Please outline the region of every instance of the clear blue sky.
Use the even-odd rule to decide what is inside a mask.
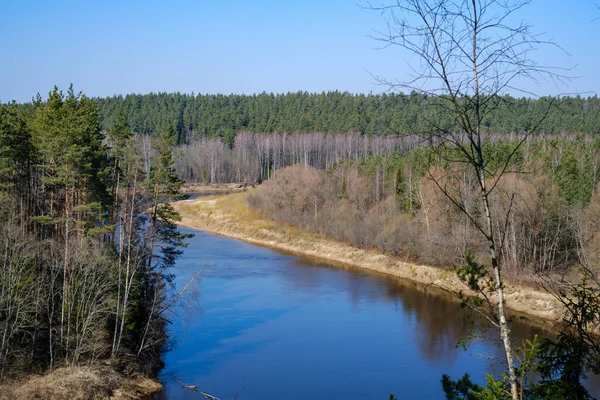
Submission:
[[[238,1],[216,0],[176,1],[43,1],[0,0],[0,101],[29,101],[38,91],[44,96],[55,84],[64,89],[72,82],[77,90],[91,96],[150,92],[241,93],[336,90],[354,92],[381,92],[385,89],[374,84],[369,72],[390,78],[401,77],[408,72],[406,55],[397,49],[377,50],[378,44],[366,36],[385,25],[378,13],[361,9],[354,0]],[[522,19],[531,23],[537,32],[546,32],[572,54],[570,58],[562,57],[561,65],[578,65],[573,74],[579,76],[567,87],[556,88],[548,83],[534,89],[539,94],[554,94],[566,92],[600,92],[600,20],[591,21],[600,15],[594,0],[534,0],[533,4],[521,13]],[[540,60],[556,62],[555,55],[540,54]],[[373,0],[377,4],[387,0]]]

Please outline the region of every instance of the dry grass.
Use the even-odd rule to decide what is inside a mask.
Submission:
[[[251,209],[246,201],[247,193],[237,193],[224,196],[208,197],[178,202],[172,205],[182,214],[182,225],[244,241],[326,261],[338,266],[342,265],[356,267],[394,276],[455,293],[465,289],[454,273],[445,269],[410,263],[395,257],[388,256],[376,250],[367,250],[354,247],[342,242],[319,236],[288,224],[280,224]],[[517,313],[557,322],[560,317],[560,305],[550,294],[527,286],[507,283],[506,288],[506,306]]]
[[[242,192],[253,186],[246,183],[228,183],[214,184],[192,183],[185,183],[181,189],[182,192],[187,193],[215,194]]]
[[[0,385],[0,400],[27,400],[31,399],[46,400],[80,400],[121,399],[142,399],[161,389],[160,382],[142,377],[126,378],[108,366],[97,366],[93,367],[79,366],[58,368],[44,375],[34,375],[25,380],[15,381]]]

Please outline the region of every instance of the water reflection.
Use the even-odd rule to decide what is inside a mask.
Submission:
[[[355,268],[345,268],[342,273],[337,267],[329,266],[307,258],[295,259],[294,265],[304,268],[290,268],[289,273],[282,274],[287,284],[297,291],[313,292],[318,288],[328,285],[323,274],[318,273],[325,268],[339,272],[337,278],[340,283],[341,292],[347,294],[348,300],[355,310],[361,310],[364,302],[375,306],[382,301],[392,304],[401,309],[403,313],[413,319],[417,344],[422,356],[431,361],[442,359],[454,359],[457,355],[456,348],[460,341],[476,333],[474,340],[498,343],[498,347],[492,348],[498,353],[481,355],[491,360],[497,356],[504,357],[500,344],[498,332],[483,318],[470,310],[460,306],[459,302],[441,289]],[[511,326],[515,345],[520,345],[523,339],[530,338],[537,334],[541,336],[552,336],[552,331],[541,327],[549,324],[538,321],[527,323],[523,316],[517,316]]]
[[[349,398],[386,399],[391,391],[403,397],[444,398],[439,381],[443,372],[457,377],[468,371],[476,381],[483,382],[485,372],[498,373],[502,366],[502,352],[494,330],[489,330],[477,316],[434,288],[420,286],[397,279],[358,270],[335,268],[309,260],[203,233],[198,233],[175,268],[178,282],[184,282],[200,265],[206,265],[202,273],[202,292],[199,300],[203,310],[186,323],[179,321],[173,326],[176,344],[165,356],[165,368],[161,376],[166,388],[158,399],[198,398],[198,394],[182,387],[171,375],[184,382],[194,385],[222,399],[309,398]],[[485,332],[488,339],[474,343],[467,351],[456,348],[457,342],[472,332],[473,321]],[[513,338],[518,342],[536,333],[544,335],[551,333],[528,323],[513,323]]]

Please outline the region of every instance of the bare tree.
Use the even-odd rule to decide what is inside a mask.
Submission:
[[[3,260],[0,264],[0,312],[2,316],[0,320],[0,377],[7,370],[11,357],[17,360],[22,359],[27,359],[26,351],[18,345],[18,337],[24,337],[30,340],[36,322],[33,317],[36,305],[36,282],[28,277],[28,273],[34,264],[34,260],[31,243],[22,237],[19,226],[12,220],[0,227],[0,256]]]
[[[346,161],[353,161],[375,155],[384,157],[395,151],[409,151],[411,145],[403,142],[397,136],[379,137],[366,137],[354,132],[342,134],[326,135],[322,132],[289,134],[273,132],[268,134],[242,132],[236,135],[232,149],[228,148],[219,138],[192,138],[188,144],[180,147],[175,167],[180,177],[189,182],[217,183],[232,182],[245,182],[250,183],[259,182],[269,179],[275,170],[296,164],[302,164],[306,168],[310,167],[325,169]],[[145,161],[151,157],[151,150],[144,151]]]
[[[378,11],[386,18],[387,29],[372,36],[386,47],[397,46],[419,60],[419,65],[413,65],[413,75],[403,80],[392,81],[376,77],[379,82],[393,90],[413,90],[433,97],[429,101],[440,109],[437,118],[430,120],[430,130],[424,137],[430,143],[436,145],[445,161],[464,166],[460,174],[468,172],[476,175],[479,188],[480,209],[475,213],[473,207],[466,208],[459,189],[446,186],[448,180],[431,177],[438,187],[467,217],[470,222],[487,240],[493,277],[491,283],[497,302],[488,308],[490,320],[499,330],[507,362],[510,394],[514,400],[520,397],[510,337],[510,332],[504,309],[504,291],[500,250],[503,234],[498,235],[497,228],[503,226],[503,222],[494,219],[491,211],[490,196],[503,174],[508,170],[515,153],[548,114],[549,106],[532,130],[516,141],[499,165],[492,165],[483,148],[489,139],[485,130],[485,122],[503,102],[503,95],[510,91],[532,95],[520,87],[526,80],[535,83],[545,80],[558,83],[567,78],[562,74],[563,70],[539,64],[530,56],[537,47],[546,45],[561,49],[554,44],[532,33],[530,26],[524,23],[514,23],[516,14],[532,0],[398,0],[392,5],[377,6],[369,4],[367,8]]]

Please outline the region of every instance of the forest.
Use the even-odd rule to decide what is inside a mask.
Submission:
[[[150,156],[142,151],[141,137],[133,134],[122,111],[106,134],[101,132],[100,117],[95,101],[74,90],[72,85],[64,95],[56,86],[44,100],[39,96],[25,109],[13,103],[0,105],[0,243],[0,377],[18,377],[25,373],[46,371],[56,366],[87,365],[109,360],[120,370],[139,371],[152,376],[160,366],[160,355],[169,341],[165,325],[169,319],[169,309],[178,296],[171,291],[169,268],[184,248],[186,235],[180,234],[175,224],[179,217],[166,201],[180,198],[178,191],[181,182],[172,167],[176,134],[169,126],[146,144],[152,149]]]
[[[93,99],[98,105],[102,130],[110,129],[117,119],[121,105],[125,108],[128,123],[135,132],[146,134],[156,134],[165,126],[172,125],[177,135],[178,144],[185,144],[196,135],[200,137],[220,137],[226,145],[232,146],[237,133],[244,132],[262,133],[285,132],[289,134],[298,132],[305,133],[322,132],[326,134],[352,132],[370,136],[418,133],[425,132],[440,114],[439,97],[418,93],[353,94],[335,91],[318,93],[301,92],[282,94],[264,93],[252,95],[201,95],[174,93],[133,94]],[[550,134],[561,133],[598,133],[600,124],[600,100],[597,96],[587,97],[538,98],[517,98],[506,95],[495,110],[486,117],[482,124],[488,132],[504,134],[528,132],[536,128],[537,132]],[[553,111],[545,118],[541,118],[546,112],[549,103]],[[543,125],[535,127],[541,119]]]
[[[377,248],[384,252],[431,265],[458,267],[464,263],[464,254],[468,248],[483,258],[488,246],[473,224],[435,184],[439,180],[460,192],[466,207],[477,215],[482,216],[481,204],[477,200],[476,177],[469,173],[458,163],[448,163],[431,147],[421,147],[410,151],[392,150],[387,154],[361,155],[326,169],[301,161],[277,171],[248,197],[250,205],[284,223],[291,223],[317,233],[343,240],[361,248]],[[520,149],[513,161],[513,167],[524,172],[504,174],[494,194],[492,213],[500,221],[511,206],[511,213],[506,225],[495,228],[508,232],[502,251],[506,276],[525,282],[541,274],[564,274],[575,262],[578,251],[599,233],[593,222],[600,206],[600,199],[596,189],[600,175],[600,138],[580,137],[558,137],[548,140],[532,138]],[[508,139],[489,143],[485,149],[491,164],[498,163],[515,142]]]
[[[482,257],[487,245],[470,220],[436,187],[440,179],[457,188],[468,209],[479,215],[483,213],[477,200],[477,177],[462,170],[461,162],[449,162],[448,154],[440,154],[433,142],[423,139],[426,135],[405,133],[432,128],[425,110],[450,127],[456,122],[433,103],[436,99],[417,94],[403,95],[358,96],[335,92],[318,95],[303,93],[272,96],[193,96],[164,94],[96,99],[104,111],[123,104],[130,125],[146,132],[154,132],[154,127],[139,128],[140,114],[148,122],[150,115],[171,115],[177,107],[187,123],[170,125],[168,119],[161,121],[181,133],[173,165],[180,178],[195,183],[265,183],[248,198],[253,207],[283,223],[289,223],[366,248],[376,247],[382,251],[433,265],[456,267],[462,265],[466,249],[470,249]],[[596,190],[600,175],[600,141],[597,130],[600,104],[596,98],[561,98],[554,105],[543,100],[517,99],[506,96],[487,124],[485,154],[490,160],[489,170],[497,169],[510,150],[520,145],[510,164],[514,172],[504,175],[493,198],[497,220],[510,208],[512,217],[502,229],[510,233],[502,250],[508,277],[526,282],[540,273],[564,274],[575,262],[578,252],[597,235],[589,223],[600,204]],[[253,116],[240,126],[232,126],[229,134],[209,129],[206,121],[231,111],[232,107]],[[389,112],[403,131],[375,129],[376,120]],[[335,125],[334,121],[348,123],[357,120],[370,120],[374,129],[342,131],[349,126]],[[255,124],[258,110],[272,110],[267,119],[275,124],[269,128]],[[304,114],[292,110],[303,110],[315,125],[303,127],[292,123]],[[535,134],[526,133],[537,117],[542,121]],[[329,109],[338,119],[327,118]],[[277,125],[275,121],[292,124],[287,126]],[[202,111],[190,111],[199,104]],[[191,123],[192,115],[201,118]],[[142,135],[148,142],[152,135]]]
[[[466,262],[477,271],[484,271],[475,260],[485,259],[489,246],[478,230],[485,213],[479,194],[479,179],[460,154],[426,136],[417,134],[342,132],[254,132],[250,130],[202,133],[189,125],[182,137],[182,127],[162,119],[155,127],[139,129],[127,106],[120,102],[115,120],[108,124],[98,100],[75,93],[71,86],[65,95],[57,89],[27,105],[9,104],[0,106],[0,129],[2,213],[2,272],[0,282],[0,331],[0,372],[6,377],[29,371],[41,371],[60,365],[83,365],[101,360],[131,364],[151,375],[160,367],[160,354],[170,342],[166,328],[170,309],[182,293],[172,293],[170,268],[182,251],[187,236],[177,230],[178,215],[167,202],[184,198],[178,191],[184,181],[204,183],[242,182],[262,185],[247,196],[250,206],[279,222],[292,225],[366,249],[372,248],[405,259],[461,272]],[[520,127],[499,133],[489,124],[482,150],[486,162],[485,177],[495,189],[490,196],[491,218],[505,223],[494,225],[495,235],[503,239],[498,249],[505,279],[534,287],[542,276],[551,290],[569,290],[579,264],[593,277],[600,262],[598,247],[600,199],[596,188],[600,179],[600,137],[583,123],[572,129],[532,134]],[[541,358],[563,352],[554,369],[543,372],[551,385],[577,382],[598,368],[596,343],[584,330],[573,333],[571,324],[557,343],[531,346]],[[558,105],[588,110],[578,115],[584,122],[597,113],[596,99],[562,99]],[[566,365],[582,355],[588,359],[571,378],[560,377]],[[595,307],[594,292],[587,287],[575,286],[583,298]],[[581,326],[596,323],[599,313],[592,310]],[[561,120],[560,108],[552,107],[547,119]],[[440,112],[435,119],[452,128],[453,121]],[[563,349],[575,347],[580,353],[565,357]],[[581,312],[578,305],[569,304],[575,319]],[[534,108],[541,100],[526,100],[524,104]],[[484,281],[485,275],[478,275],[474,282]],[[419,107],[426,107],[429,100],[421,100]],[[502,166],[509,153],[511,163]]]
[[[57,87],[24,103],[0,103],[0,398],[54,398],[51,384],[18,394],[21,383],[69,369],[102,370],[112,386],[77,394],[62,388],[62,398],[136,398],[120,391],[123,381],[140,376],[158,385],[158,372],[166,365],[161,382],[193,395],[218,399],[199,389],[214,384],[244,397],[250,381],[259,382],[258,399],[266,385],[293,395],[286,385],[314,386],[298,380],[322,379],[330,386],[342,381],[350,399],[365,388],[382,395],[377,369],[385,368],[415,393],[435,381],[448,400],[588,400],[598,396],[588,378],[600,376],[600,104],[592,28],[578,29],[599,22],[598,5],[559,8],[559,2],[525,11],[533,0],[399,0],[383,4],[366,1],[352,6],[381,19],[369,29],[370,50],[395,50],[384,57],[362,51],[364,37],[352,36],[372,21],[343,8],[318,5],[222,8],[188,3],[186,7],[52,6],[35,11],[10,5],[3,21],[14,40],[5,41],[11,60],[3,75],[7,100],[56,81],[78,80],[94,94],[123,93],[98,98]],[[391,285],[379,281],[364,298],[358,289],[368,272],[344,276],[344,286],[330,283],[329,269],[303,267],[301,260],[280,261],[287,269],[278,287],[271,268],[254,252],[236,258],[230,241],[208,258],[229,274],[198,279],[205,235],[190,259],[176,265],[193,234],[178,228],[194,212],[201,223],[215,219],[235,232],[248,223],[247,235],[230,235],[244,241],[267,244],[315,239],[301,255],[325,256],[315,241],[328,241],[343,254],[331,263],[349,264],[358,252],[368,254],[377,271],[391,278],[425,276],[418,293],[467,309],[456,348],[466,348],[479,340],[494,340],[493,367],[470,379],[460,358],[426,357],[426,367],[411,361],[413,345],[395,324],[378,337],[371,331],[389,321],[410,325],[411,335],[423,336],[418,316]],[[225,183],[249,191],[223,198],[239,219],[216,208],[215,197],[186,203],[182,188]],[[340,368],[322,368],[350,350],[367,348],[361,340],[381,344],[382,362],[366,350],[343,360],[364,380],[341,380]],[[177,349],[186,354],[170,368],[168,352],[181,329],[195,328],[194,321],[207,339]],[[516,335],[516,317],[533,327],[534,314],[548,319],[544,337]],[[346,91],[263,93],[301,87],[382,89],[381,93],[353,93]],[[255,94],[130,93],[181,88],[221,91],[244,90]],[[203,311],[184,317],[199,286],[204,284]],[[371,75],[371,86],[360,85],[355,70],[373,67],[389,76]],[[323,348],[300,346],[321,331],[327,334]],[[267,224],[282,229],[281,238],[258,241],[251,235],[268,237]],[[363,312],[380,296],[389,312]],[[450,348],[443,334],[434,334],[431,349]],[[462,315],[444,312],[441,333]],[[264,367],[290,371],[275,382]],[[292,353],[271,338],[286,337]],[[279,303],[282,294],[295,301],[284,309]],[[420,307],[426,315],[437,303],[426,301]],[[352,318],[332,318],[347,307]],[[293,356],[300,351],[308,355],[305,365]],[[82,374],[77,382],[80,388],[91,382]],[[254,274],[246,285],[237,276]],[[329,328],[349,324],[340,334]],[[254,327],[268,327],[264,337]],[[265,298],[240,290],[248,287]],[[535,31],[534,23],[552,34]],[[393,276],[403,268],[412,273]],[[245,267],[239,274],[230,265]]]

